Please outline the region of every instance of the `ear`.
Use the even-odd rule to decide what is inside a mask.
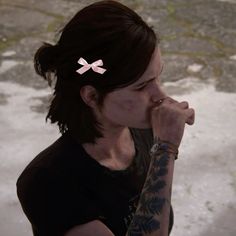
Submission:
[[[94,87],[89,85],[87,85],[83,86],[80,90],[80,95],[82,99],[88,106],[92,107],[96,107],[97,105],[97,101],[98,95],[97,91]]]

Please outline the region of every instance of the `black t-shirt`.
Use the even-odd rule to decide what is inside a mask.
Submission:
[[[150,161],[149,151],[153,143],[153,139],[151,130],[130,129],[135,144],[136,154],[130,166],[124,170],[112,170],[102,165],[86,153],[83,147],[67,132],[60,137],[57,141],[40,153],[32,160],[19,177],[17,183],[17,193],[23,209],[26,215],[31,223],[34,236],[62,236],[67,231],[76,225],[83,224],[96,219],[101,221],[113,232],[115,236],[124,236],[135,212],[143,185],[145,181]],[[173,212],[171,208],[169,231],[173,224]]]

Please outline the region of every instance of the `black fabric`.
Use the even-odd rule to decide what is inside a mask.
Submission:
[[[61,236],[74,226],[88,222],[97,219],[101,221],[113,232],[115,236],[124,236],[135,212],[148,169],[150,158],[149,151],[153,143],[152,133],[151,130],[130,129],[133,138],[135,143],[136,153],[131,165],[126,170],[111,170],[106,167],[101,165],[94,159],[87,154],[83,148],[68,132],[64,134],[54,143],[35,157],[22,173],[18,179],[17,184],[17,193],[23,209],[32,226],[34,236]],[[173,212],[171,207],[169,231],[173,224]]]

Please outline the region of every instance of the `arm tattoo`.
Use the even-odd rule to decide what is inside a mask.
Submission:
[[[169,147],[167,143],[160,143],[158,144],[155,139],[155,143],[152,148],[150,152],[151,158],[149,169],[147,176],[141,195],[138,207],[129,227],[127,233],[128,236],[142,236],[148,233],[152,233],[160,229],[161,225],[159,218],[160,218],[165,204],[170,205],[171,187],[172,186],[167,187],[169,163],[175,159],[169,156],[174,152],[169,152]],[[168,190],[164,191],[168,187]]]

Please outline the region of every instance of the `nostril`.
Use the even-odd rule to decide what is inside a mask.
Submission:
[[[167,98],[165,97],[164,97],[160,99],[154,99],[153,102],[158,105],[161,105],[159,104],[163,103],[163,101]]]

